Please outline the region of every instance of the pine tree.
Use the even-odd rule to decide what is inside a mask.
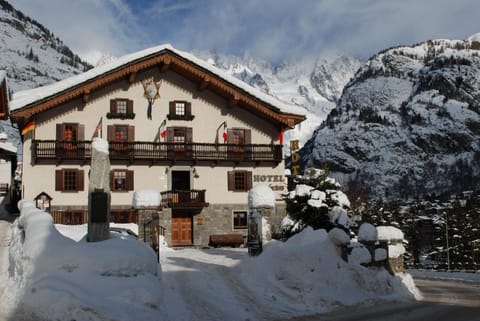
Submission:
[[[292,190],[290,191],[285,200],[288,214],[292,220],[300,225],[300,230],[307,226],[311,226],[314,229],[324,229],[329,230],[335,227],[341,228],[348,232],[352,223],[348,217],[346,212],[349,208],[350,204],[347,197],[340,189],[340,185],[333,179],[327,176],[329,171],[311,168],[305,170],[304,175],[300,175],[293,178]]]

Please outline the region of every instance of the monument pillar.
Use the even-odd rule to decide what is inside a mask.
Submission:
[[[88,202],[88,227],[87,242],[96,242],[105,240],[109,238],[110,199],[110,166],[108,146],[108,142],[100,138],[94,138],[92,144],[92,150],[91,167],[89,175]]]

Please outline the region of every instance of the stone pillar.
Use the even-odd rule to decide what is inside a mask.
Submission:
[[[91,168],[89,174],[88,205],[88,227],[87,242],[96,242],[105,240],[109,238],[110,199],[110,165],[108,149],[108,142],[99,138],[94,138],[92,145],[92,151]]]

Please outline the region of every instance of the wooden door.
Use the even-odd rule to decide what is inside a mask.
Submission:
[[[192,245],[192,226],[193,220],[191,214],[177,213],[172,213],[172,243],[174,246],[183,245]]]

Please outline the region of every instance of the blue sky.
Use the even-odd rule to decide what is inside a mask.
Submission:
[[[478,20],[480,1],[476,0],[183,0],[78,0],[74,1],[56,0],[10,0],[12,5],[48,28],[75,52],[91,61],[97,59],[103,52],[118,56],[161,44],[170,43],[176,48],[188,51],[213,49],[220,53],[239,55],[246,54],[276,63],[302,56],[325,57],[340,54],[346,54],[366,58],[385,48],[397,45],[418,43],[425,40],[442,38],[453,39],[463,39],[480,31]]]

